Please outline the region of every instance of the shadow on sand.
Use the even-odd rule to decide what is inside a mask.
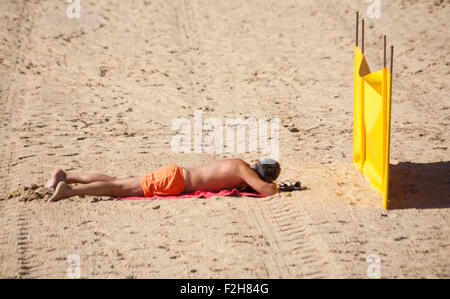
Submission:
[[[390,165],[390,192],[389,196],[391,209],[399,209],[416,208],[421,209],[450,207],[450,161],[445,162],[427,163],[418,163],[402,162],[395,165]]]

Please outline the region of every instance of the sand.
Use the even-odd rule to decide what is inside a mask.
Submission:
[[[352,164],[353,62],[355,10],[366,16],[367,1],[262,0],[240,1],[161,1],[81,1],[81,19],[69,19],[66,15],[67,2],[57,1],[1,0],[0,5],[0,144],[1,148],[0,171],[0,278],[66,278],[72,255],[78,257],[81,278],[366,278],[372,253],[379,257],[380,275],[384,278],[450,278],[450,215],[449,94],[450,62],[449,23],[450,1],[382,1],[381,19],[366,19],[366,53],[372,70],[380,69],[382,60],[382,36],[387,33],[388,45],[395,44],[391,148],[391,196],[394,209],[386,211],[382,208],[381,196],[370,188],[365,180]],[[76,172],[99,172],[122,177],[142,174],[169,163],[190,167],[210,160],[237,156],[250,162],[260,158],[259,153],[175,153],[171,147],[173,120],[182,116],[192,122],[195,110],[202,110],[204,118],[235,118],[280,119],[280,162],[283,169],[279,180],[301,180],[308,190],[260,198],[171,199],[148,201],[112,201],[107,198],[77,197],[49,204],[44,201],[50,193],[42,187],[55,168]]]

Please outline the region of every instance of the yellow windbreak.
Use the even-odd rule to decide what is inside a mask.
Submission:
[[[358,47],[355,47],[354,79],[354,100],[353,135],[353,162],[361,171],[365,157],[365,131],[363,126],[364,122],[363,117],[363,103],[361,94],[363,90],[363,81],[359,74],[361,63],[364,58],[364,56]]]
[[[353,162],[362,172],[373,188],[382,194],[384,207],[388,209],[389,173],[389,153],[390,131],[390,106],[391,84],[391,75],[386,67],[379,71],[371,73],[363,55],[357,46],[355,52],[354,104],[353,143]]]

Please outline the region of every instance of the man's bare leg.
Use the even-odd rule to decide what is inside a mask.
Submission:
[[[56,188],[59,182],[64,182],[68,184],[77,183],[87,184],[94,182],[111,182],[116,180],[117,178],[98,173],[86,174],[79,174],[67,173],[61,169],[57,169],[49,180],[44,187],[51,188]]]
[[[131,178],[119,179],[115,179],[112,181],[98,181],[86,184],[82,184],[74,186],[69,186],[66,182],[62,181],[59,182],[52,197],[47,201],[54,201],[78,195],[86,195],[120,197],[138,196],[140,197],[144,196],[141,184],[141,177],[129,177]]]

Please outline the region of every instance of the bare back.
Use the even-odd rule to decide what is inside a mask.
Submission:
[[[192,168],[185,168],[185,192],[191,192],[199,190],[219,191],[223,189],[233,188],[246,186],[245,182],[239,175],[237,170],[238,166],[237,159],[228,159],[224,160],[214,161]]]
[[[240,159],[227,159],[223,160],[213,161],[196,167],[190,168],[184,168],[185,184],[184,192],[193,192],[199,190],[207,190],[215,192],[225,189],[235,188],[240,189],[249,185],[258,192],[270,195],[277,192],[276,185],[272,183],[267,183],[259,178],[255,171],[253,171],[249,165]]]

